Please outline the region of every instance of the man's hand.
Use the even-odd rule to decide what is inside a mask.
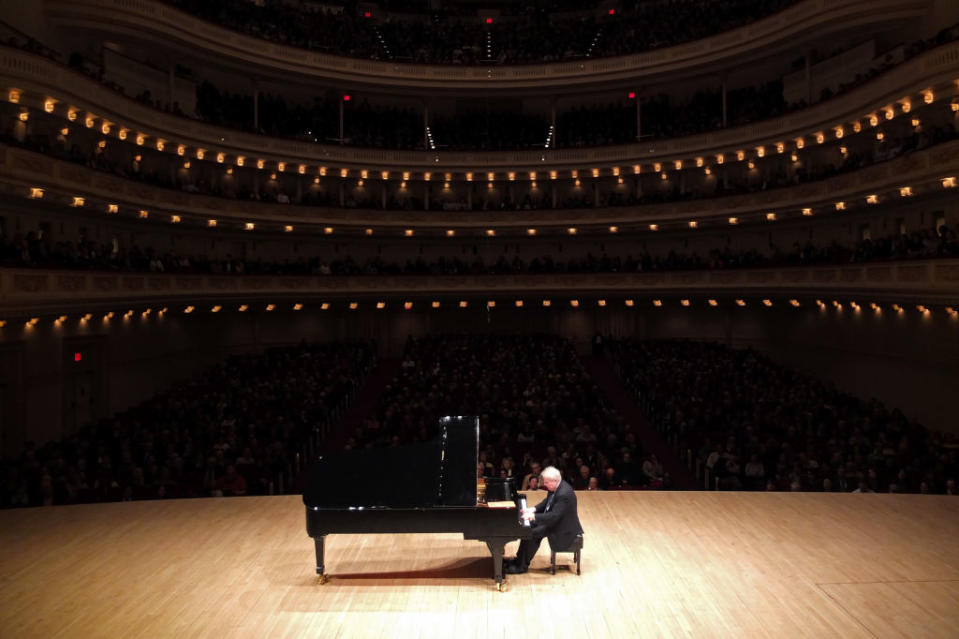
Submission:
[[[530,522],[535,521],[535,508],[528,507],[523,509],[522,518]]]

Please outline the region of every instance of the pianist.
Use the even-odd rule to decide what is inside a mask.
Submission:
[[[534,507],[526,509],[523,514],[524,518],[529,520],[532,527],[532,533],[530,537],[521,541],[516,557],[507,563],[506,572],[510,574],[521,574],[526,572],[544,537],[548,538],[551,549],[565,549],[571,544],[575,537],[583,532],[578,516],[576,496],[571,486],[561,479],[560,471],[551,465],[542,471],[542,483],[548,492],[546,498]]]

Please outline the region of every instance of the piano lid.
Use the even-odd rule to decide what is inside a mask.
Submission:
[[[325,509],[467,507],[476,506],[476,498],[479,418],[474,416],[447,416],[439,420],[439,436],[427,442],[402,446],[345,451],[322,456],[310,467],[303,496],[306,507]]]

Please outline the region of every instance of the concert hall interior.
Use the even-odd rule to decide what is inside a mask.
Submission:
[[[480,637],[543,634],[546,623],[578,636],[950,637],[959,629],[959,420],[959,3],[951,0],[204,0],[39,0],[0,3],[0,599],[0,637]]]

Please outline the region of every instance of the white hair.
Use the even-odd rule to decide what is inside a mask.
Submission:
[[[561,473],[558,469],[553,466],[549,466],[542,470],[541,475],[542,479],[561,480]]]

